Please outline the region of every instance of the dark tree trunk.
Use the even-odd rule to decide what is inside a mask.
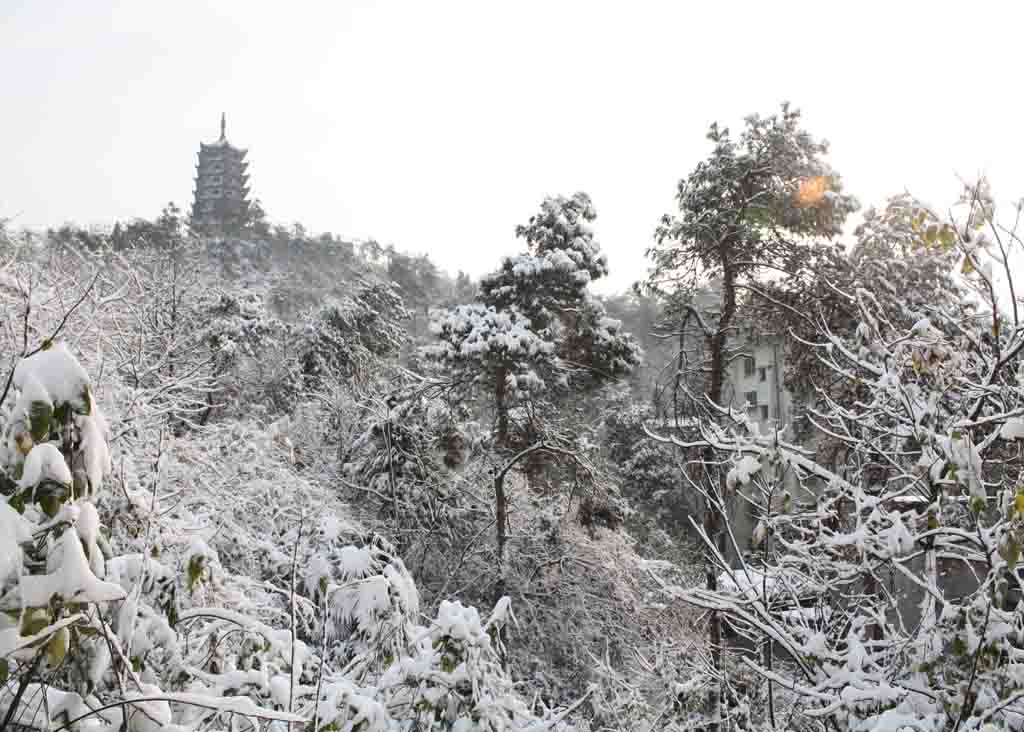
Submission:
[[[502,369],[496,374],[495,391],[495,403],[497,415],[497,428],[496,445],[499,451],[507,447],[508,441],[508,429],[509,425],[508,416],[508,409],[506,401],[506,370]]]
[[[735,271],[726,259],[723,263],[723,306],[717,329],[710,340],[711,362],[711,380],[708,392],[709,399],[715,406],[721,403],[727,365],[727,348],[729,332],[736,308]],[[725,557],[725,547],[723,527],[723,508],[708,500],[705,506],[703,527],[708,537],[715,545],[720,553]],[[719,612],[712,610],[709,620],[709,641],[713,667],[718,672],[722,672],[722,619]],[[712,732],[718,732],[721,715],[721,690],[717,684],[709,686],[708,701],[708,712],[712,717],[712,723],[707,727]],[[706,584],[709,591],[718,592],[718,568],[714,557],[709,555],[706,559]],[[717,475],[712,474],[712,480],[718,481],[717,494],[724,502],[725,475],[716,470]],[[715,450],[709,446],[704,451],[705,465],[713,465],[715,461]],[[714,493],[709,485],[709,493]]]
[[[494,601],[498,602],[507,592],[504,560],[507,541],[508,517],[508,501],[504,486],[505,470],[501,469],[496,473],[494,481],[496,538],[497,546],[496,569],[497,574]],[[505,370],[498,371],[495,387],[495,399],[497,415],[497,432],[496,443],[499,455],[503,453],[508,443],[508,417],[506,399]],[[507,644],[504,626],[499,631],[499,640],[503,647]],[[508,659],[506,654],[502,654],[501,661],[503,668],[507,668]]]

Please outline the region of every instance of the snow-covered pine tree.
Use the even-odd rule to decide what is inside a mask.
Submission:
[[[637,363],[640,353],[631,337],[621,331],[621,324],[606,316],[603,306],[588,293],[589,282],[607,274],[607,265],[590,225],[596,216],[588,195],[579,192],[572,197],[545,198],[540,212],[516,232],[527,244],[527,253],[504,259],[498,270],[482,279],[478,303],[462,305],[437,313],[431,327],[439,341],[420,350],[423,356],[438,365],[453,391],[466,397],[485,393],[495,415],[494,443],[504,463],[496,469],[493,481],[496,529],[498,596],[505,593],[505,557],[509,504],[504,479],[523,460],[541,455],[555,455],[591,475],[571,440],[561,440],[543,428],[543,418],[555,412],[554,401],[594,384],[617,380]],[[513,413],[524,418],[513,424]]]
[[[479,302],[439,312],[432,327],[441,344],[423,348],[425,357],[444,364],[455,386],[464,390],[484,385],[494,401],[497,446],[510,447],[510,413],[516,404],[531,406],[522,412],[530,424],[518,427],[527,437],[517,445],[522,447],[538,440],[545,432],[539,421],[557,398],[621,378],[637,364],[641,355],[633,339],[622,331],[620,322],[608,317],[603,306],[587,289],[591,282],[607,274],[607,264],[591,227],[596,215],[588,195],[580,192],[571,197],[547,198],[527,225],[517,227],[517,235],[526,242],[527,252],[503,260],[499,269],[481,280]]]
[[[741,353],[736,340],[738,294],[765,270],[783,267],[793,251],[815,237],[833,237],[840,234],[845,217],[856,208],[856,201],[842,192],[840,179],[824,159],[828,147],[801,128],[800,113],[785,104],[777,115],[748,117],[739,137],[713,123],[707,136],[714,146],[709,156],[678,184],[678,214],[664,216],[656,234],[657,244],[647,252],[653,264],[644,289],[663,298],[678,318],[677,330],[684,333],[695,321],[705,342],[705,362],[696,365],[703,373],[704,394],[687,395],[694,412],[687,417],[701,430],[715,428],[723,418],[728,364]],[[691,488],[704,494],[703,530],[711,537],[714,549],[707,557],[707,589],[714,592],[718,581],[716,554],[726,552],[723,530],[728,521],[725,499],[725,476],[713,450],[707,449],[698,458],[700,476]],[[714,673],[720,677],[708,684],[707,724],[715,732],[721,721],[720,695],[722,634],[719,616],[713,612],[708,626]],[[716,303],[702,308],[695,297],[712,278],[721,282]],[[686,389],[685,380],[677,381],[678,388]]]
[[[609,274],[607,260],[595,238],[593,227],[596,211],[588,195],[579,191],[571,197],[556,196],[544,199],[539,212],[530,218],[528,224],[518,226],[515,233],[526,243],[526,252],[503,260],[499,269],[481,280],[480,301],[498,311],[514,308],[527,318],[533,331],[553,341],[560,366],[576,388],[615,381],[626,374],[639,362],[640,352],[634,340],[622,330],[621,322],[607,316],[604,306],[589,291],[589,284]]]

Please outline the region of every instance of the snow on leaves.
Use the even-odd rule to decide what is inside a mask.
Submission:
[[[48,560],[49,573],[41,575],[23,575],[20,580],[21,601],[24,607],[46,607],[55,596],[66,603],[99,603],[122,599],[126,596],[124,590],[118,585],[100,580],[94,574],[84,551],[81,540],[75,528],[71,527],[63,532],[50,549]]]
[[[452,367],[459,365],[468,372],[477,372],[477,381],[500,372],[514,392],[542,390],[545,385],[536,373],[538,369],[549,369],[555,366],[554,343],[532,330],[529,321],[515,309],[498,312],[494,307],[476,304],[458,306],[450,311],[438,313],[430,326],[439,343],[423,348],[424,355]]]
[[[27,688],[48,696],[50,706],[25,705],[12,718],[29,725],[45,712],[71,719],[84,715],[96,728],[191,729],[238,720],[308,722],[317,716],[320,728],[396,732],[413,719],[459,729],[519,730],[543,723],[520,698],[499,662],[492,631],[512,617],[505,599],[487,624],[474,609],[446,602],[433,621],[422,624],[417,586],[391,546],[378,536],[348,545],[358,527],[328,508],[333,500],[295,476],[281,439],[281,424],[257,432],[240,425],[209,430],[194,441],[186,435],[162,443],[150,477],[135,467],[132,454],[123,456],[120,494],[107,497],[99,490],[111,466],[105,421],[69,423],[80,430],[64,441],[36,443],[26,456],[9,450],[4,457],[18,461],[20,489],[31,490],[48,482],[73,483],[72,467],[81,464],[90,475],[90,497],[60,502],[52,516],[29,502],[22,517],[9,503],[0,503],[0,604],[20,611],[19,627],[0,627],[0,646],[6,674],[29,681]],[[41,647],[54,665],[73,653],[85,676],[53,677],[44,688],[32,678],[33,659]],[[289,597],[276,586],[290,570],[294,544],[309,574],[294,602],[294,626],[285,621]],[[45,535],[45,571],[25,563],[32,535]],[[281,515],[321,513],[313,530],[279,526]],[[193,466],[215,462],[218,484],[202,485]],[[185,498],[167,509],[155,502],[168,492]],[[122,527],[108,542],[103,517]],[[147,531],[124,531],[140,518]],[[229,445],[238,451],[237,459],[224,460]],[[91,499],[102,499],[107,510],[99,512]],[[317,642],[326,630],[330,645]],[[138,550],[114,556],[116,548]],[[292,483],[283,497],[279,486]],[[231,510],[241,500],[248,508]],[[80,461],[82,449],[93,456]]]
[[[688,590],[683,594],[694,604],[726,613],[732,623],[785,649],[795,663],[781,683],[807,703],[806,720],[831,720],[841,729],[975,729],[994,722],[1013,729],[1020,692],[1020,562],[1024,523],[1015,441],[1023,436],[1024,390],[1017,375],[1024,334],[1013,305],[995,295],[983,268],[958,275],[960,284],[941,297],[903,300],[897,285],[833,287],[858,315],[858,324],[841,334],[824,326],[810,347],[839,388],[819,389],[808,417],[821,438],[836,446],[836,470],[813,460],[797,446],[750,432],[742,422],[727,427],[702,426],[702,443],[733,456],[727,481],[756,506],[760,542],[754,551],[731,562],[718,555],[724,574],[716,590]],[[977,236],[955,227],[947,244],[938,226],[932,234],[909,233],[907,246],[953,249]],[[781,577],[799,577],[812,596],[785,601],[772,589]],[[778,680],[778,669],[747,661],[764,678]],[[900,241],[879,237],[863,246],[900,246]],[[806,617],[793,623],[796,599]],[[973,290],[973,302],[949,296]]]
[[[33,401],[44,399],[49,401],[54,408],[62,404],[67,404],[78,414],[89,414],[91,409],[91,401],[88,375],[64,343],[60,342],[22,360],[15,369],[13,382],[15,387],[30,394]]]

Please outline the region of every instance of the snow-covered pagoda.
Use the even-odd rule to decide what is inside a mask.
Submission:
[[[247,163],[245,159],[247,150],[234,147],[227,141],[225,116],[222,112],[220,139],[211,144],[200,143],[196,172],[194,198],[191,214],[193,228],[206,234],[225,234],[237,232],[247,221],[249,213]]]

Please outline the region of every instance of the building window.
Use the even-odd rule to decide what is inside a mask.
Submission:
[[[222,189],[218,188],[214,188],[216,189],[211,189],[209,193],[211,198],[218,198],[222,197]]]
[[[744,357],[744,377],[749,377],[753,375],[755,370],[755,360],[751,357]]]
[[[223,175],[217,175],[215,176],[211,176],[208,180],[208,184],[213,185],[219,185],[223,184]]]
[[[766,405],[760,405],[760,418],[767,421],[769,413],[769,407]]]
[[[751,406],[756,406],[758,402],[757,396],[758,396],[756,391],[750,391],[745,394],[747,404]]]
[[[758,370],[758,378],[760,382],[765,382],[767,379],[767,367],[759,367]]]

